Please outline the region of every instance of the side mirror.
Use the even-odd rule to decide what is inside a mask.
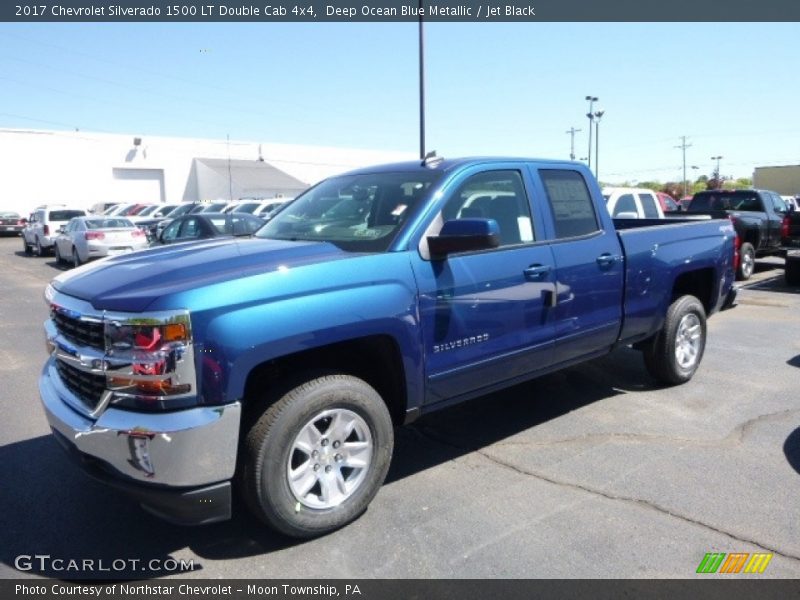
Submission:
[[[474,218],[446,221],[438,236],[429,236],[427,240],[431,258],[435,260],[445,259],[448,254],[471,251],[486,250],[498,247],[500,242],[499,227],[496,221],[492,219]]]
[[[58,228],[58,233],[62,234],[66,233],[66,226],[63,226],[63,225]]]

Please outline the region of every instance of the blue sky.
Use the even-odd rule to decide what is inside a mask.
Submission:
[[[681,136],[687,136],[687,177],[711,173],[718,155],[723,176],[751,176],[755,166],[800,164],[800,77],[800,24],[604,23],[431,23],[425,24],[427,147],[445,156],[498,155],[569,158],[571,126],[582,129],[575,137],[577,158],[587,156],[587,93],[601,98],[594,108],[606,111],[600,125],[599,169],[602,182],[682,180]],[[413,23],[198,23],[59,23],[0,23],[0,127],[89,131],[238,140],[419,151],[417,25]]]

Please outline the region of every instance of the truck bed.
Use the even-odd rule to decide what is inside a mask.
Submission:
[[[720,283],[710,276],[720,265],[733,261],[734,232],[730,219],[618,219],[614,220],[625,258],[626,284],[624,295],[624,320],[620,335],[620,343],[630,343],[646,338],[661,327],[664,318],[654,321],[653,315],[664,315],[672,299],[673,281],[678,281],[683,274],[700,270],[709,274],[710,288],[704,302],[708,315],[720,309],[724,301],[720,293]],[[732,283],[732,271],[721,268],[720,272],[728,272]]]

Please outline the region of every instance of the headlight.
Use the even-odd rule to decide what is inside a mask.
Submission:
[[[146,410],[179,408],[195,401],[196,381],[190,319],[187,311],[172,311],[141,317],[107,315],[104,321],[104,329],[106,356],[106,388],[112,392],[111,404]]]

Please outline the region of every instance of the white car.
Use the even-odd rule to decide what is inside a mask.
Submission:
[[[280,209],[295,198],[291,197],[286,198],[281,197],[279,198],[273,198],[262,201],[261,205],[253,214],[267,220],[271,219],[277,212]]]
[[[602,193],[606,201],[606,205],[612,218],[627,219],[664,219],[664,213],[655,192],[645,188],[611,187],[603,189]]]
[[[48,205],[38,207],[31,215],[28,223],[22,232],[24,251],[26,255],[36,254],[39,256],[43,256],[53,250],[55,238],[58,234],[58,230],[72,218],[86,215],[86,211],[78,208],[71,208],[64,205]]]
[[[58,263],[72,262],[76,267],[92,259],[121,254],[150,247],[145,232],[136,226],[128,218],[101,215],[88,217],[75,217],[63,228],[55,240],[55,255]]]

